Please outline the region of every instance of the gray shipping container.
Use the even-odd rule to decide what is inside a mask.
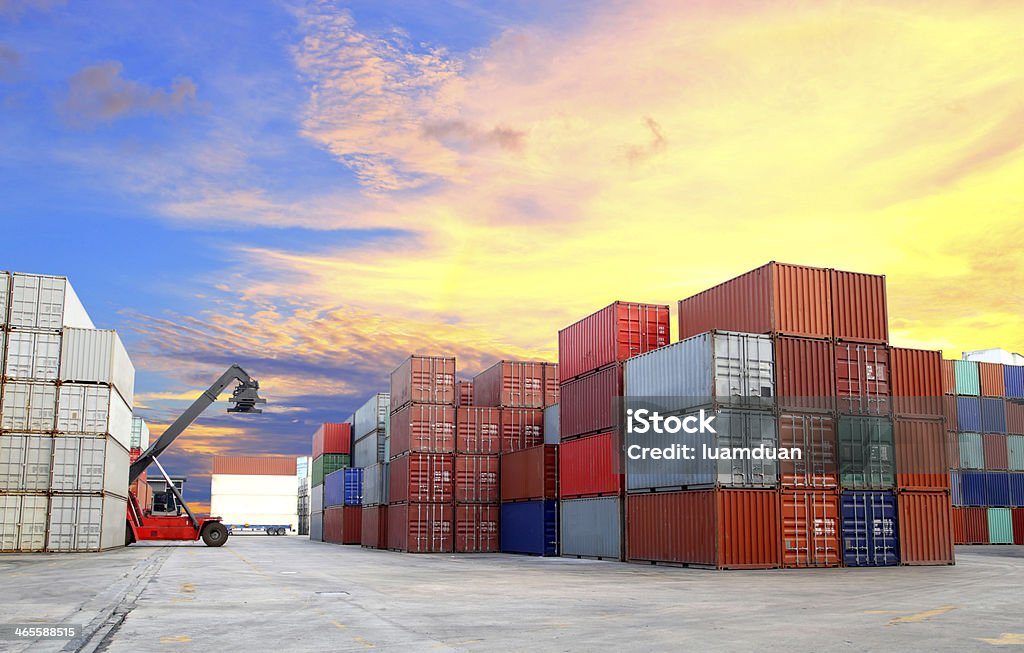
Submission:
[[[0,551],[9,552],[22,552],[41,551],[45,549],[49,503],[49,497],[44,495],[2,494],[0,498]],[[121,517],[124,524],[125,513]]]
[[[310,507],[311,513],[322,513],[324,506],[324,486],[322,484],[312,487],[310,494]]]
[[[383,430],[376,430],[356,440],[353,445],[352,462],[352,467],[364,468],[375,463],[385,462],[385,434]]]
[[[959,467],[963,469],[985,469],[983,441],[981,434],[967,432],[958,434],[960,456]]]
[[[622,509],[622,499],[618,497],[602,497],[567,500],[560,501],[560,544],[562,556],[573,557],[578,556],[620,560],[623,554]]]
[[[388,463],[376,463],[365,468],[363,474],[363,490],[362,505],[367,506],[374,506],[388,503]]]
[[[390,427],[389,415],[390,411],[390,393],[385,392],[375,394],[353,414],[353,438],[358,439],[374,431],[383,430],[385,437]]]
[[[323,541],[323,512],[314,512],[310,514],[309,525],[309,538],[313,541]]]
[[[1008,445],[1009,467],[1010,471],[1024,471],[1024,436],[1020,435],[1009,435],[1007,445]]]
[[[88,437],[9,434],[0,437],[0,492],[64,492],[93,493],[106,492],[127,498],[128,487],[129,452],[110,437]]]
[[[554,404],[544,409],[543,423],[544,444],[560,444],[560,404]]]

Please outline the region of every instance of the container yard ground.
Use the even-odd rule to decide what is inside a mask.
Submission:
[[[1024,643],[1024,610],[1019,589],[1024,581],[1024,546],[957,547],[958,566],[944,567],[719,572],[581,560],[500,555],[412,555],[319,543],[293,537],[236,537],[220,550],[189,544],[170,546],[139,545],[101,554],[17,555],[0,557],[3,600],[0,606],[0,624],[40,620],[98,625],[124,619],[99,650],[115,652],[208,650],[403,651],[776,650],[790,652],[814,650],[1000,650]],[[59,651],[67,642],[42,642],[33,647],[0,641],[0,650]],[[100,637],[81,650],[96,650]]]

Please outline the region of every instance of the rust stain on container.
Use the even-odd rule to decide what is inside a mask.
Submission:
[[[801,412],[830,412],[834,410],[835,385],[835,364],[831,342],[822,340],[782,336],[775,338],[776,392],[780,409]]]
[[[896,456],[896,484],[898,489],[932,490],[949,489],[949,460],[947,456],[947,434],[944,424],[938,420],[929,420],[897,418],[894,422],[894,432]]]
[[[833,332],[836,339],[858,342],[885,344],[888,340],[888,323],[885,275],[879,275],[831,270],[831,292],[833,316]]]
[[[981,395],[987,397],[1005,397],[1005,384],[1004,369],[1002,364],[979,362],[978,367],[980,382]]]
[[[923,565],[954,564],[954,535],[952,525],[952,510],[949,493],[944,491],[936,492],[902,492],[897,495],[898,513],[898,521],[900,533],[901,561],[908,565]]]
[[[896,416],[905,417],[936,419],[943,417],[943,380],[941,351],[935,351],[892,347],[890,351],[891,381],[891,389],[893,400],[893,411]]]

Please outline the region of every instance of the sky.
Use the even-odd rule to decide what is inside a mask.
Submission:
[[[98,327],[119,329],[137,369],[136,409],[158,433],[227,367],[237,362],[259,379],[269,403],[263,416],[227,416],[218,403],[164,456],[165,468],[190,477],[186,499],[206,503],[212,454],[305,454],[317,423],[342,420],[375,392],[387,389],[389,371],[410,353],[454,353],[466,379],[500,358],[556,358],[556,330],[615,300],[670,303],[772,260],[887,274],[891,338],[895,345],[942,349],[950,359],[967,350],[995,347],[1024,352],[1024,29],[1024,4],[997,0],[840,2],[726,0],[563,2],[440,0],[233,3],[0,0],[0,268],[68,276]]]

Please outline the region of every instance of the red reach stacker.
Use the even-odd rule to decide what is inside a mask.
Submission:
[[[151,464],[156,466],[166,482],[166,491],[154,494],[148,506],[141,506],[136,496],[130,492],[127,513],[126,546],[138,541],[196,541],[201,538],[207,546],[220,547],[228,540],[229,531],[221,522],[221,517],[198,516],[192,512],[158,460],[158,456],[164,452],[181,433],[185,431],[206,408],[215,402],[220,394],[235,380],[239,383],[229,400],[233,404],[227,411],[234,413],[263,413],[256,406],[267,402],[258,395],[259,383],[253,379],[238,365],[233,365],[180,416],[167,429],[130,467],[129,484],[139,478]]]

